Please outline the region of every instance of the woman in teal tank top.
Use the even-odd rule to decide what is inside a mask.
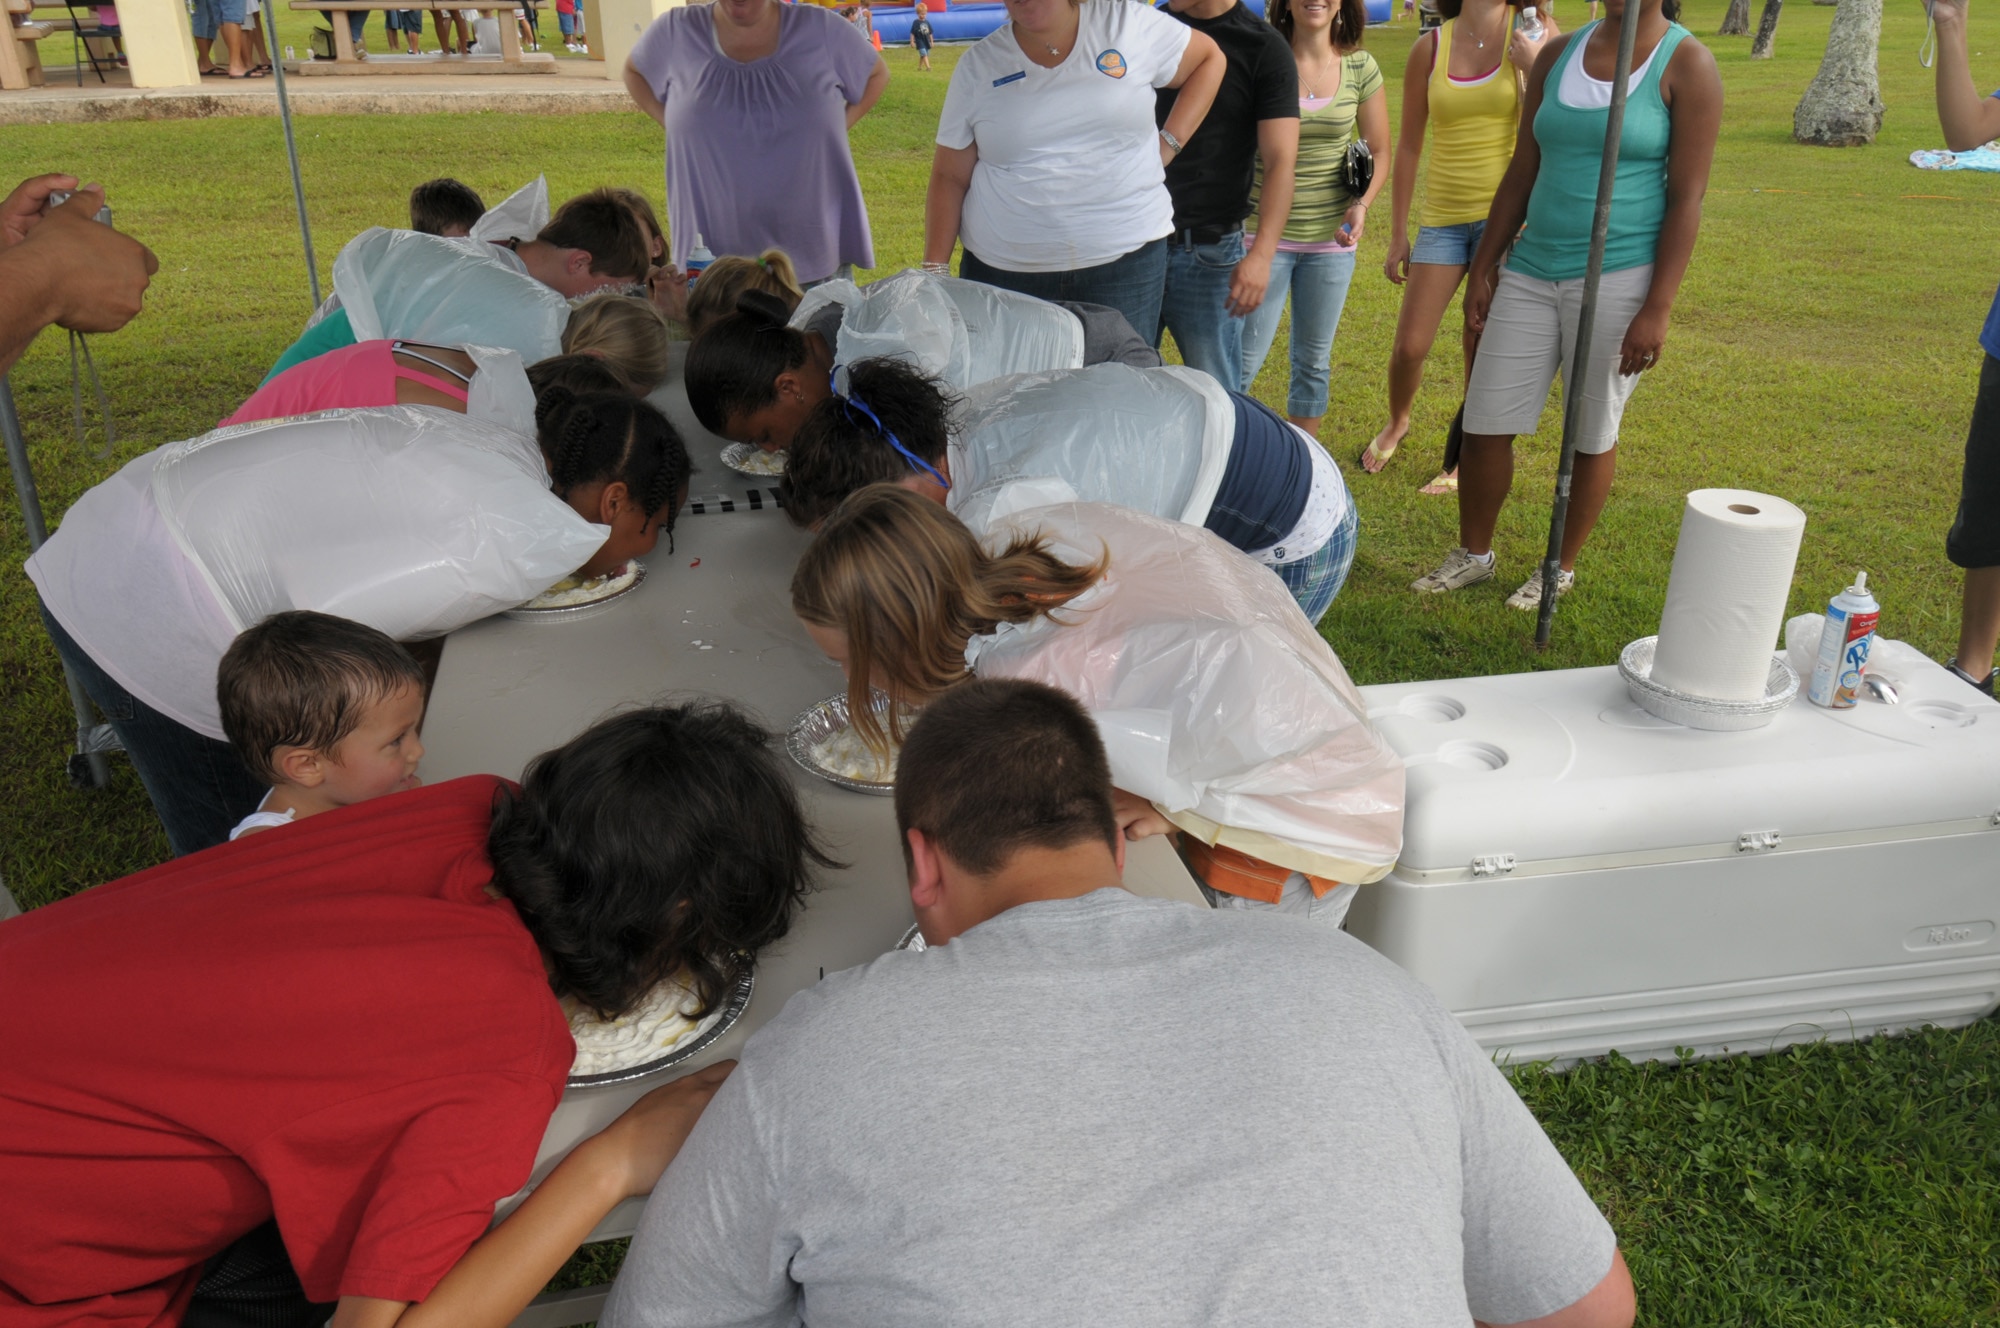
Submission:
[[[1604,19],[1548,43],[1531,74],[1515,154],[1497,193],[1469,273],[1464,305],[1468,334],[1479,339],[1466,398],[1460,476],[1460,543],[1436,570],[1412,583],[1420,593],[1442,593],[1494,578],[1493,533],[1512,482],[1514,436],[1535,432],[1552,380],[1567,377],[1572,358],[1621,23],[1638,23],[1589,367],[1576,390],[1578,452],[1563,542],[1558,594],[1570,589],[1575,560],[1601,513],[1612,482],[1620,418],[1640,373],[1659,363],[1673,302],[1691,259],[1721,117],[1722,89],[1713,56],[1675,21],[1679,0],[1607,0]],[[1537,573],[1506,601],[1512,608],[1537,609],[1542,585]]]

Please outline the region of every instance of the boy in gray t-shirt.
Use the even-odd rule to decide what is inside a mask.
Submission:
[[[755,1037],[654,1194],[604,1317],[607,1328],[677,1325],[1114,1325],[1519,1323],[1561,1312],[1564,1325],[1630,1325],[1632,1291],[1611,1230],[1514,1092],[1461,1027],[1416,982],[1348,936],[1279,915],[1212,912],[1128,895],[1117,884],[1124,848],[1102,748],[1090,720],[1071,698],[1034,683],[967,682],[929,706],[900,754],[897,794],[915,909],[930,949],[889,954],[800,993]]]

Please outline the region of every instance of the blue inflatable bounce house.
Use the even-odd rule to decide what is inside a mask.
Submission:
[[[1007,21],[1005,6],[999,3],[960,3],[955,0],[924,0],[935,39],[940,42],[971,42],[983,38]],[[910,27],[914,17],[914,0],[874,0],[872,7],[874,29],[886,46],[907,45]],[[1370,24],[1386,23],[1390,19],[1393,0],[1364,0]],[[1251,10],[1261,16],[1264,11],[1264,0],[1243,0]]]

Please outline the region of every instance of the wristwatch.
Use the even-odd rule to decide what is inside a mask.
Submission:
[[[1158,130],[1158,136],[1167,146],[1172,154],[1178,155],[1183,149],[1183,143],[1166,128],[1162,127]]]

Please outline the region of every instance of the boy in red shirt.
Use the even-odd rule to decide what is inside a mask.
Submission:
[[[614,1204],[654,1184],[728,1067],[668,1084],[567,1157],[508,1221],[487,1234],[495,1204],[523,1185],[575,1055],[558,995],[613,1015],[677,972],[708,1002],[731,990],[755,951],[784,934],[819,852],[762,729],[728,706],[695,704],[618,715],[532,763],[520,787],[477,776],[330,811],[286,830],[205,851],[34,911],[0,930],[0,1322],[10,1325],[319,1324],[335,1300],[340,1328],[505,1325]]]

